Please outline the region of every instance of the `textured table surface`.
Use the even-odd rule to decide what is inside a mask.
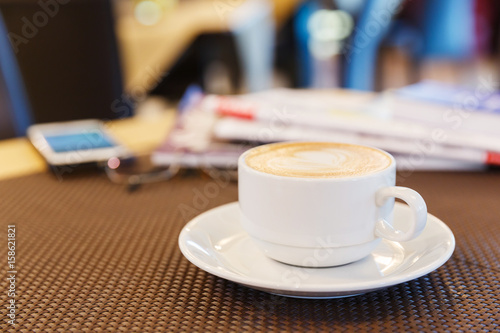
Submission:
[[[429,211],[444,221],[454,232],[457,245],[454,254],[446,264],[425,276],[412,281],[363,295],[343,299],[313,300],[285,298],[250,289],[214,276],[194,266],[183,257],[177,245],[177,238],[183,226],[195,215],[221,204],[237,200],[237,185],[198,174],[179,176],[168,182],[147,185],[129,193],[121,186],[112,184],[101,174],[67,174],[62,181],[47,173],[0,181],[1,254],[4,259],[1,268],[1,304],[7,304],[7,225],[16,225],[16,324],[14,329],[7,321],[6,307],[2,312],[1,331],[39,332],[52,331],[135,331],[139,332],[180,331],[266,331],[385,331],[389,332],[428,331],[500,331],[500,173],[417,173],[399,178],[399,184],[417,189],[427,201]]]

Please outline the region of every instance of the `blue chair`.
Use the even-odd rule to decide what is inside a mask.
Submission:
[[[472,56],[474,48],[474,0],[463,0],[459,1],[453,0],[426,0],[424,8],[424,18],[423,33],[424,47],[422,57],[431,58],[462,59]]]
[[[0,106],[0,139],[3,139],[14,136],[21,136],[25,135],[26,130],[32,123],[32,116],[30,106],[26,95],[18,65],[8,37],[8,32],[4,24],[3,17],[0,12]]]
[[[359,90],[373,90],[375,81],[377,58],[379,47],[389,31],[396,8],[400,5],[403,0],[385,1],[387,0],[367,0],[355,27],[352,37],[346,48],[346,53],[344,87]]]

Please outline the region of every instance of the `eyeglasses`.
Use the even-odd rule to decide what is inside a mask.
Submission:
[[[110,180],[114,183],[128,186],[129,191],[135,190],[144,184],[165,181],[170,179],[177,175],[182,168],[180,164],[176,163],[164,167],[155,165],[151,161],[150,155],[140,155],[134,157],[122,159],[113,157],[103,164],[103,169]],[[217,179],[223,178],[228,181],[237,181],[237,169],[219,168],[209,165],[201,165],[198,169],[208,175],[212,178]]]
[[[116,157],[110,158],[103,166],[106,174],[113,183],[125,185],[132,191],[138,188],[140,185],[150,183],[162,181],[170,179],[176,175],[180,169],[180,165],[174,164],[164,167],[159,167],[151,164],[150,155],[143,155],[124,159],[120,159]]]

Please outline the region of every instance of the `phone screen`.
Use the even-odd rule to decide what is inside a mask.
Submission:
[[[48,136],[45,137],[48,143],[52,147],[53,151],[58,153],[63,152],[87,150],[93,149],[106,148],[114,147],[115,145],[107,135],[101,131],[97,130],[93,130],[83,133],[68,134]]]

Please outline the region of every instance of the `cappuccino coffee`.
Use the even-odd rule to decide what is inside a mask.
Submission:
[[[314,142],[295,142],[293,143],[277,143],[255,148],[247,155],[245,161],[248,166],[257,171],[280,176],[307,178],[341,178],[362,176],[378,172],[389,167],[392,162],[390,157],[382,151],[370,147],[340,143]]]

